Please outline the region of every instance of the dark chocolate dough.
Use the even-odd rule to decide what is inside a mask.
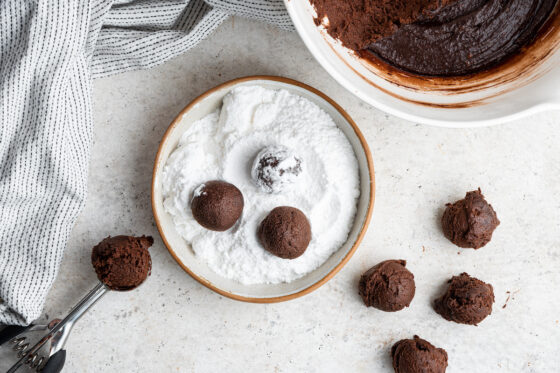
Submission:
[[[442,217],[442,228],[445,236],[451,241],[459,247],[479,249],[484,246],[491,240],[493,232],[500,223],[493,208],[484,198],[480,189],[466,193],[465,198],[447,206]]]
[[[554,8],[558,0],[458,0],[436,1],[424,0],[387,2],[372,0],[349,1],[344,0],[312,0],[318,11],[317,24],[325,16],[329,18],[328,32],[363,57],[378,57],[396,67],[419,75],[438,76],[458,76],[471,74],[497,65],[512,55],[517,53],[524,46],[532,42]],[[390,12],[380,12],[379,8],[389,8]]]
[[[91,257],[93,266],[99,280],[112,290],[130,290],[140,285],[148,276],[151,270],[151,258],[148,248],[154,243],[153,238],[148,236],[136,237],[120,235],[122,236],[108,237],[106,238],[93,248]]]
[[[232,184],[222,181],[214,181],[209,181],[200,186],[195,190],[195,194],[191,202],[191,208],[193,216],[198,223],[209,230],[218,231],[224,231],[232,227],[237,221],[243,212],[244,202],[243,196],[240,190]]]
[[[381,310],[389,312],[399,311],[409,306],[415,294],[415,287],[414,276],[406,267],[406,260],[386,260],[376,265],[363,274],[359,283],[359,293],[367,307],[372,306]]]
[[[330,35],[339,40],[346,46],[352,49],[357,50],[366,48],[373,43],[396,32],[400,26],[412,23],[419,19],[423,14],[428,15],[432,11],[458,0],[394,0],[390,1],[370,0],[310,0],[317,12],[316,24],[322,24],[324,17],[328,19],[327,29]]]
[[[435,311],[447,320],[463,324],[476,325],[486,318],[492,311],[492,305],[494,302],[493,286],[470,276],[466,273],[463,273],[458,276],[454,276],[449,282],[449,286],[446,292],[439,298],[435,300],[434,305]]]
[[[441,348],[437,348],[427,341],[415,335],[413,339],[403,339],[394,344],[391,350],[391,356],[395,373],[444,373],[448,364],[448,356],[446,351]]]
[[[311,239],[311,227],[306,216],[303,212],[296,208],[285,206],[281,206],[273,209],[261,223],[258,228],[257,234],[260,241],[264,248],[272,254],[284,259],[294,259],[302,255],[307,248]]]
[[[401,27],[392,35],[371,45],[368,49],[391,64],[405,70],[422,75],[443,76],[467,75],[496,65],[517,52],[524,46],[531,42],[556,5],[557,0],[460,0],[438,10],[412,24]]]

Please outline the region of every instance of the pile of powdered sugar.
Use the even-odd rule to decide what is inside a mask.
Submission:
[[[177,231],[191,246],[196,255],[207,262],[210,268],[220,275],[247,284],[290,282],[312,271],[328,259],[346,240],[353,224],[360,192],[358,163],[350,143],[328,114],[308,100],[285,90],[271,90],[256,86],[243,86],[234,89],[225,96],[221,109],[193,123],[183,135],[177,147],[169,157],[163,171],[162,184],[165,210],[172,216]],[[305,253],[298,258],[291,260],[273,256],[262,247],[257,238],[257,227],[272,209],[279,206],[290,206],[302,209],[311,223],[312,239]],[[242,191],[245,203],[242,216],[233,228],[224,232],[210,231],[199,225],[192,216],[190,205],[195,189],[201,184],[211,180],[224,180],[233,184]],[[302,171],[294,182],[278,193],[266,193],[257,187],[250,176],[254,158],[263,148],[278,145],[291,149],[302,162]]]

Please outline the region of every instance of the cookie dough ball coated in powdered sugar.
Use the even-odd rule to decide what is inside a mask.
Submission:
[[[278,145],[265,147],[259,152],[254,161],[251,172],[252,178],[255,184],[261,191],[269,193],[279,193],[284,190],[287,186],[296,182],[298,177],[302,172],[302,159],[298,156],[290,149],[284,146]]]

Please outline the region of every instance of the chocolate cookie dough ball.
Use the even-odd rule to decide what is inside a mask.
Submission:
[[[191,202],[191,207],[193,216],[200,225],[210,230],[217,231],[225,231],[232,227],[237,221],[243,212],[244,202],[243,196],[240,190],[232,184],[222,181],[210,181],[201,185],[195,189],[193,198]]]
[[[296,182],[298,177],[302,172],[302,161],[300,157],[296,156],[292,150],[286,147],[277,145],[279,146],[270,146],[263,149],[259,152],[254,161],[251,172],[252,179],[257,187],[262,191],[268,193],[278,193],[285,189],[288,185]]]
[[[311,228],[308,220],[304,213],[298,209],[292,207],[283,206],[274,208],[260,224],[257,234],[260,241],[266,250],[274,255],[284,259],[294,259],[302,255],[307,248],[311,239]]]
[[[363,274],[359,283],[359,293],[367,307],[372,306],[383,311],[392,312],[401,310],[409,306],[415,294],[415,287],[414,276],[406,267],[406,260],[386,260],[376,265]]]
[[[449,282],[449,286],[446,292],[439,298],[434,301],[434,310],[447,320],[463,324],[476,325],[486,318],[492,311],[492,305],[494,302],[493,286],[470,276],[466,273],[463,273],[458,276],[454,276]]]
[[[463,248],[472,248],[477,249],[483,247],[491,240],[493,232],[500,223],[493,208],[484,198],[480,189],[473,191],[467,193],[465,198],[452,204],[448,204],[442,218],[442,227],[445,236],[456,245]]]
[[[444,373],[448,364],[448,356],[446,351],[441,348],[437,348],[427,341],[415,335],[412,339],[403,339],[394,344],[391,350],[391,354],[395,373]]]
[[[151,270],[151,257],[148,249],[154,242],[152,237],[136,237],[120,235],[122,236],[107,237],[92,249],[92,264],[99,280],[112,290],[130,290],[140,285],[148,276]]]

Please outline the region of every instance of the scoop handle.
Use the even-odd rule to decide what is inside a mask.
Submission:
[[[64,350],[60,350],[51,356],[44,367],[42,368],[41,373],[59,373],[62,369],[64,365],[66,356],[66,351]]]
[[[24,326],[8,326],[1,330],[0,333],[0,346],[9,341],[13,338],[19,335],[27,330],[31,325],[26,327]]]

